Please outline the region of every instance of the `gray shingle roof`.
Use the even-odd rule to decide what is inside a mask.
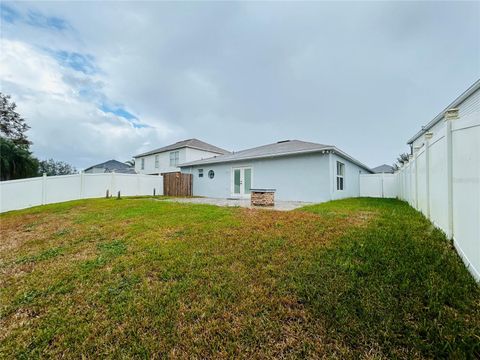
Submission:
[[[118,169],[114,170],[116,172],[114,173],[129,174],[137,174],[137,173],[133,167],[129,167],[131,168],[122,169]],[[110,172],[112,171],[108,171],[106,172]]]
[[[138,155],[134,156],[134,158],[158,153],[168,151],[170,151],[186,147],[217,153],[221,155],[225,154],[229,154],[229,151],[215,146],[194,138],[191,139],[184,140],[173,144],[152,150]]]
[[[125,171],[127,171],[132,168],[132,167],[125,163],[115,160],[107,160],[109,161],[92,166],[89,167],[84,170],[85,171],[89,170],[93,168],[101,168],[105,169],[105,172],[115,171],[120,172],[120,170]]]
[[[367,166],[354,159],[334,146],[296,140],[285,140],[276,143],[265,145],[228,154],[190,162],[178,165],[181,167],[208,164],[230,162],[260,158],[264,158],[282,156],[306,153],[317,152],[324,150],[332,150],[369,171],[371,171]]]
[[[372,171],[375,173],[394,173],[394,170],[392,166],[385,164],[383,164],[374,168],[372,168]]]

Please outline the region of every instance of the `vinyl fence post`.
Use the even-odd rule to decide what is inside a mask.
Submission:
[[[401,192],[401,197],[400,197],[403,201],[405,198],[405,193],[404,172],[403,165],[401,165],[399,173],[400,175],[401,186],[400,184]]]
[[[446,127],[446,145],[447,167],[447,204],[448,230],[447,235],[449,239],[453,239],[454,232],[453,221],[453,156],[452,133],[452,120],[458,119],[459,109],[450,109],[445,112],[444,116]]]
[[[420,148],[416,147],[414,149],[414,164],[415,188],[415,207],[418,211],[419,208],[418,201],[418,155],[419,149]]]
[[[414,206],[414,191],[413,187],[414,183],[413,174],[413,154],[410,154],[409,157],[409,175],[410,187],[409,202],[411,206]]]
[[[384,173],[382,173],[381,176],[381,186],[382,194],[382,198],[385,198],[384,187]]]
[[[46,203],[46,190],[47,174],[45,173],[43,173],[42,180],[42,203],[40,204],[45,205]]]
[[[84,186],[85,188],[84,179],[84,173],[82,169],[80,172],[80,197],[81,199],[84,198]]]
[[[158,174],[160,181],[159,179],[159,184],[158,195],[164,195],[164,193],[163,188],[164,190],[163,183],[164,179],[162,174],[160,173]]]
[[[426,180],[426,211],[427,218],[430,218],[430,139],[431,139],[433,135],[434,134],[430,132],[425,134],[425,170],[426,174],[425,178]]]
[[[140,174],[137,173],[136,177],[137,183],[136,194],[137,196],[141,195],[140,192],[140,183],[141,179],[140,178]]]
[[[115,191],[115,171],[112,171],[111,174],[111,179],[110,190],[110,194],[113,194]]]
[[[400,164],[399,175],[399,181],[401,182],[400,189],[400,199],[403,200],[405,199],[404,192],[405,194],[404,174],[403,164]]]

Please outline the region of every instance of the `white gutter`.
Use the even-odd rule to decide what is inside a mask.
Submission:
[[[321,149],[303,150],[274,154],[268,154],[252,156],[247,156],[235,158],[227,159],[216,158],[212,158],[180,164],[179,163],[178,167],[187,167],[204,165],[222,163],[226,163],[247,160],[267,158],[273,158],[292,155],[315,153],[319,152],[328,153],[332,151],[361,167],[373,173],[371,169],[362,163],[335,147],[327,147]]]
[[[188,145],[183,145],[185,146],[182,146],[166,150],[163,150],[159,149],[159,151],[155,150],[154,150],[137,155],[133,156],[133,158],[135,158],[152,155],[161,153],[165,152],[169,152],[179,150],[185,148],[189,148],[208,152],[215,153],[219,155],[227,155],[230,153],[224,154],[217,151],[207,150],[206,150],[202,148]]]

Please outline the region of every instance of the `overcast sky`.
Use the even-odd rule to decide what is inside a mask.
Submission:
[[[111,159],[126,161],[136,154],[180,140],[195,137],[229,150],[238,150],[286,139],[296,139],[335,145],[369,166],[392,163],[400,152],[407,151],[406,141],[480,77],[480,2],[344,2],[340,3],[260,2],[237,3],[225,2],[198,3],[124,2],[1,2],[0,91],[10,94],[31,127],[29,133],[35,155],[41,159],[53,157],[81,168]]]

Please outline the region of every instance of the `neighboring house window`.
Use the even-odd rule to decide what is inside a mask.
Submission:
[[[155,155],[155,168],[159,168],[159,155]]]
[[[212,179],[214,178],[215,174],[213,170],[209,170],[208,175],[209,178]]]
[[[198,169],[198,177],[203,177],[203,169]]]
[[[170,152],[170,166],[175,167],[178,165],[179,161],[179,151],[172,151],[174,152]]]
[[[337,190],[344,190],[345,180],[344,178],[345,174],[345,164],[342,163],[338,161],[336,163],[336,180]]]
[[[145,160],[143,157],[141,160],[141,170],[144,170],[145,168]]]

